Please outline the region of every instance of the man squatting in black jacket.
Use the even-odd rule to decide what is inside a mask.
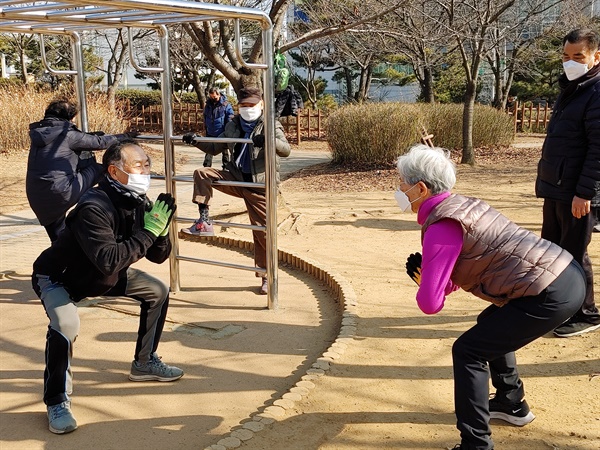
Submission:
[[[559,77],[560,93],[554,106],[538,167],[536,186],[536,196],[544,199],[541,236],[567,250],[583,268],[586,275],[586,297],[580,310],[568,321],[555,329],[554,334],[559,337],[570,337],[600,329],[600,314],[595,304],[592,266],[587,249],[590,242],[595,220],[590,208],[600,204],[600,35],[592,29],[575,29],[564,37],[562,54],[564,74]]]
[[[135,132],[113,135],[106,135],[102,132],[86,133],[79,130],[72,121],[79,111],[76,103],[67,99],[59,99],[51,102],[46,109],[43,120],[30,124],[29,134],[31,142],[26,179],[26,192],[29,203],[40,223],[44,227],[52,242],[64,228],[66,212],[77,203],[83,193],[96,184],[103,172],[101,164],[98,164],[92,151],[105,149],[118,141],[137,136]]]
[[[33,263],[32,287],[41,300],[50,321],[46,338],[44,385],[44,401],[47,406],[50,432],[61,434],[71,432],[78,427],[70,409],[72,386],[71,366],[72,348],[79,331],[80,323],[76,303],[85,297],[104,296],[129,297],[139,302],[141,308],[137,341],[129,379],[133,381],[174,381],[182,377],[184,371],[162,362],[156,353],[167,312],[169,300],[169,288],[158,279],[130,266],[144,257],[157,264],[164,262],[172,249],[168,234],[169,224],[177,206],[171,194],[160,194],[154,205],[145,197],[150,183],[150,159],[132,139],[111,145],[103,156],[104,175],[100,180],[98,186],[87,191],[78,204],[68,215],[65,229],[52,244]]]

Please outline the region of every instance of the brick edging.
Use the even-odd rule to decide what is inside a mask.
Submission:
[[[250,420],[234,427],[226,437],[222,438],[215,444],[208,446],[203,450],[221,450],[234,449],[239,447],[268,425],[285,417],[288,410],[293,409],[296,403],[306,397],[315,386],[315,382],[329,370],[332,363],[343,355],[347,347],[353,340],[356,332],[358,303],[356,295],[350,283],[339,274],[312,260],[305,259],[291,252],[278,249],[278,260],[300,270],[316,279],[325,283],[333,297],[340,304],[342,311],[342,317],[341,326],[336,339],[331,345],[311,366],[296,384],[269,406],[250,416]],[[253,242],[219,235],[202,239],[209,244],[231,247],[252,251],[254,247]]]

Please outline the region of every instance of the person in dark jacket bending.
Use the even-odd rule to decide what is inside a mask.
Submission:
[[[585,293],[585,280],[582,268],[567,251],[512,222],[482,200],[450,193],[456,181],[455,168],[446,150],[418,145],[399,158],[397,164],[400,180],[396,198],[401,209],[417,213],[417,221],[421,227],[422,254],[411,254],[406,262],[407,273],[419,286],[416,298],[419,307],[425,314],[435,314],[441,311],[448,295],[460,288],[492,304],[479,314],[476,324],[457,339],[452,348],[454,382],[455,411],[462,442],[453,448],[463,450],[492,450],[494,445],[491,439],[490,418],[500,419],[518,426],[524,426],[535,418],[524,399],[525,391],[517,370],[515,351],[550,331],[580,309]],[[489,375],[496,390],[494,397],[489,398]]]
[[[115,135],[106,135],[102,132],[86,133],[79,130],[72,121],[78,113],[78,107],[76,103],[66,99],[59,99],[51,102],[46,109],[43,120],[29,124],[29,134],[31,141],[26,178],[26,192],[29,203],[39,221],[45,228],[52,242],[56,239],[59,233],[63,230],[66,212],[77,203],[83,193],[96,184],[102,172],[102,166],[98,164],[92,151],[105,149],[112,144],[135,135],[135,132]]]
[[[71,432],[78,426],[71,412],[70,396],[72,389],[71,362],[73,348],[80,326],[76,303],[85,297],[104,296],[128,297],[140,303],[140,317],[137,341],[129,378],[133,381],[173,381],[182,377],[183,370],[162,362],[156,353],[166,317],[169,301],[169,288],[158,279],[130,266],[144,257],[157,264],[164,262],[172,249],[168,234],[170,221],[176,208],[173,197],[168,194],[160,194],[154,205],[145,197],[150,183],[150,159],[134,141],[130,140],[111,145],[103,156],[104,173],[97,187],[88,190],[67,217],[65,229],[47,250],[42,252],[33,265],[32,286],[41,300],[50,321],[46,338],[44,385],[44,402],[47,406],[50,432],[61,434]]]
[[[205,128],[207,137],[218,137],[223,133],[226,125],[234,116],[234,112],[232,106],[227,100],[226,96],[220,93],[216,87],[211,87],[208,92],[208,98],[203,113]],[[211,167],[212,165],[213,155],[206,153],[203,165],[205,167]]]
[[[578,29],[570,32],[563,40],[563,61],[564,73],[559,79],[561,91],[554,106],[539,164],[535,190],[537,197],[544,198],[542,237],[556,243],[571,253],[581,265],[586,273],[587,287],[586,298],[581,308],[574,316],[554,330],[555,335],[561,337],[571,337],[595,330],[600,328],[600,313],[595,303],[592,265],[587,251],[595,223],[595,217],[590,212],[592,207],[600,206],[600,34],[590,29]]]

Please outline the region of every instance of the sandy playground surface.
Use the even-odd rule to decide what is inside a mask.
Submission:
[[[413,214],[401,214],[392,198],[396,183],[392,172],[384,171],[353,173],[319,167],[302,171],[281,185],[286,204],[279,213],[280,222],[279,245],[333,268],[350,282],[358,297],[359,316],[355,340],[305,399],[296,404],[296,408],[242,445],[246,449],[437,449],[452,448],[459,440],[453,409],[451,345],[460,334],[474,323],[476,316],[488,304],[462,291],[448,297],[445,308],[437,315],[427,316],[420,312],[414,301],[416,288],[403,269],[406,256],[420,249],[420,231]],[[544,336],[518,352],[517,356],[529,403],[537,417],[530,425],[520,429],[494,420],[491,426],[497,450],[600,450],[600,376],[594,377],[600,370],[600,331],[569,339]],[[493,152],[482,155],[476,167],[460,167],[455,192],[482,198],[519,224],[537,233],[541,230],[541,201],[532,193],[539,148],[527,148],[527,141],[520,140],[520,145],[500,155]],[[1,156],[0,199],[1,213],[22,209],[28,205],[23,192],[23,155]],[[595,234],[589,251],[597,273],[600,274],[600,241]],[[302,143],[301,150],[326,151],[326,143]],[[539,145],[539,139],[532,139],[532,147]],[[599,274],[595,287],[600,293]]]

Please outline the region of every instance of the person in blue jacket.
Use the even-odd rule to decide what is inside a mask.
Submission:
[[[51,241],[55,241],[59,234],[64,229],[66,212],[75,205],[84,193],[96,184],[102,173],[102,166],[98,164],[92,151],[105,149],[117,142],[136,136],[134,132],[107,136],[103,132],[87,133],[80,131],[72,121],[79,112],[76,102],[66,99],[58,99],[51,102],[45,110],[44,119],[29,125],[31,144],[28,160],[26,179],[26,192],[29,203],[40,223],[45,229]]]
[[[203,112],[206,132],[206,137],[218,137],[224,132],[225,126],[234,116],[234,112],[232,106],[227,100],[226,96],[220,93],[216,87],[211,87],[208,92],[208,98]],[[213,155],[206,153],[203,165],[205,167],[211,167],[212,165]]]

